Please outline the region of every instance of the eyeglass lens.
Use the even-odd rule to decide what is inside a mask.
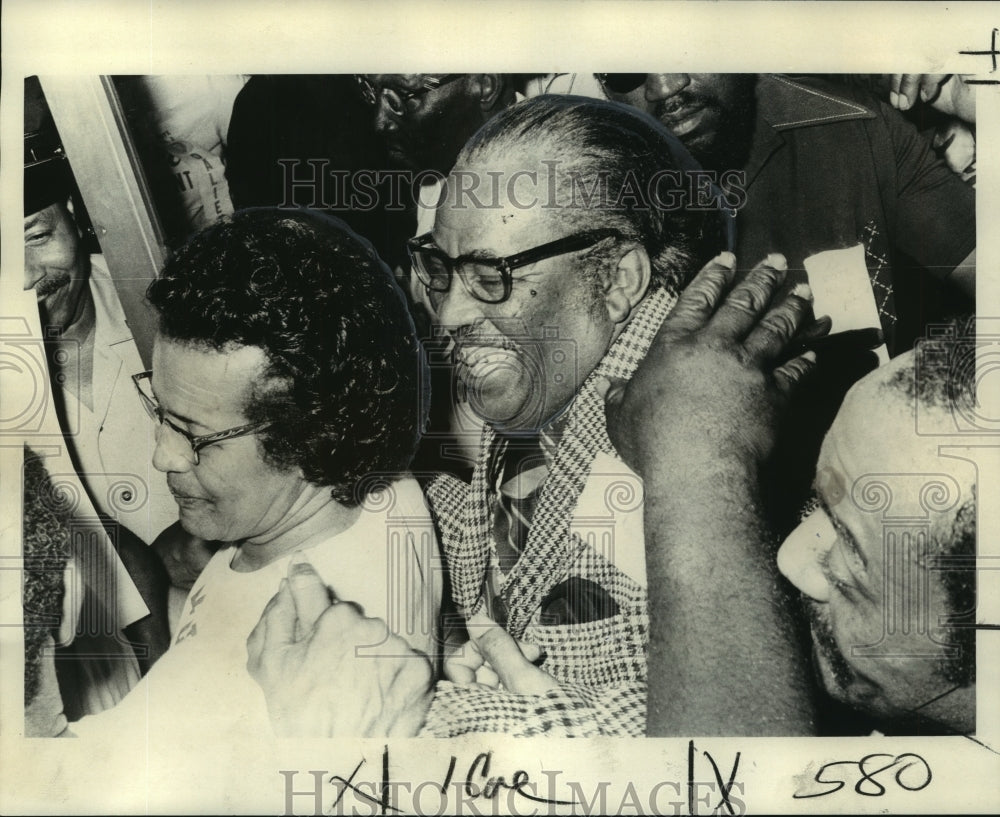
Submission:
[[[646,74],[602,74],[602,79],[607,88],[616,93],[626,93],[631,92],[645,83]]]
[[[506,290],[504,275],[497,267],[488,264],[471,261],[465,261],[457,265],[452,261],[432,252],[416,250],[413,256],[420,281],[432,291],[439,292],[447,292],[450,288],[453,273],[458,273],[463,285],[472,296],[486,303],[496,303],[505,300]]]

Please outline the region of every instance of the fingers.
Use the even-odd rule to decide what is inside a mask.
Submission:
[[[833,322],[830,316],[824,315],[814,320],[801,329],[796,340],[804,342],[817,339],[828,335],[832,328]]]
[[[389,737],[413,737],[419,732],[431,703],[433,686],[433,671],[430,661],[423,655],[419,661],[415,655],[412,660],[408,660],[397,678],[389,697],[389,725],[385,731]]]
[[[752,329],[742,345],[753,360],[762,361],[776,360],[781,357],[792,341],[812,315],[812,294],[808,283],[796,283],[790,292],[770,309]]]
[[[489,687],[495,689],[499,688],[500,684],[499,675],[487,664],[485,664],[475,671],[475,682],[480,685]]]
[[[768,308],[775,293],[784,281],[787,273],[787,263],[783,255],[771,254],[762,262],[757,265],[736,285],[718,308],[711,321],[712,332],[730,340],[740,340],[747,336]]]
[[[975,170],[976,152],[976,142],[974,134],[969,126],[957,120],[953,120],[937,130],[933,139],[932,144],[936,154],[944,159],[949,168],[956,173],[966,177]]]
[[[519,673],[526,666],[532,666],[523,655],[514,638],[498,625],[494,625],[487,629],[481,630],[472,634],[484,659],[489,662],[505,687],[516,692],[516,683]]]
[[[484,656],[475,640],[470,640],[450,653],[445,659],[444,670],[447,679],[458,685],[465,686],[475,683],[481,685],[496,688],[501,684],[501,677]],[[543,651],[538,645],[511,639],[525,661],[532,665],[541,658]]]
[[[388,731],[388,737],[413,737],[418,734],[423,724],[432,700],[432,694],[427,692],[403,710],[399,717],[395,719]]]
[[[264,623],[264,638],[263,649],[267,650],[274,649],[294,643],[297,617],[289,583],[286,579],[282,579],[277,593],[266,606],[259,623]]]
[[[618,378],[599,377],[594,382],[594,388],[598,395],[607,402],[616,405],[621,402],[627,383],[624,379]]]
[[[919,85],[919,95],[921,100],[926,103],[933,106],[939,101],[944,87],[951,79],[953,75],[947,74],[926,74],[921,77]]]
[[[444,661],[444,672],[447,679],[458,685],[466,686],[477,681],[476,673],[483,665],[483,657],[474,641],[470,640],[449,652]]]
[[[732,285],[735,275],[735,257],[732,253],[724,252],[704,266],[680,295],[677,303],[665,323],[665,328],[675,329],[684,332],[692,332],[702,328],[708,321],[714,312],[723,295]]]
[[[273,596],[265,607],[258,622],[247,639],[248,662],[247,667],[252,675],[259,669],[265,650],[294,643],[296,618],[294,605],[287,580],[282,579],[277,593]]]
[[[890,86],[890,103],[899,110],[904,111],[910,108],[916,100],[923,74],[894,74],[891,79]]]
[[[936,108],[941,99],[944,87],[951,80],[953,75],[947,74],[896,74],[891,76],[890,87],[890,103],[896,108],[901,111],[909,110],[919,100]],[[947,114],[956,112],[948,109],[952,106],[949,101],[943,109]]]
[[[500,682],[508,691],[520,694],[542,695],[557,686],[553,678],[535,666],[523,653],[515,639],[499,626],[495,625],[487,629],[476,632],[473,636],[485,661],[489,664],[497,675]]]
[[[536,644],[519,640],[517,643],[526,660],[533,664],[541,659],[543,652],[542,648]]]
[[[302,633],[310,631],[320,617],[330,605],[331,601],[329,589],[312,565],[300,554],[296,554],[290,562],[288,572],[288,581]]]
[[[778,388],[786,397],[790,396],[801,381],[807,377],[815,370],[817,357],[815,352],[809,350],[803,354],[790,360],[775,370],[773,375]]]
[[[932,142],[932,147],[938,155],[946,155],[948,150],[955,141],[957,134],[953,131],[949,133],[944,133],[940,131],[934,135]]]
[[[889,85],[890,89],[890,101],[893,106],[898,108],[898,96],[902,81],[905,75],[901,74],[892,74],[890,77],[890,81]]]

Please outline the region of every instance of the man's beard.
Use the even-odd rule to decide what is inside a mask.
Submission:
[[[821,605],[809,599],[805,599],[804,604],[809,618],[817,652],[821,654],[828,664],[833,674],[833,678],[838,691],[845,695],[854,677],[854,673],[836,642],[829,619],[826,613],[826,605]]]

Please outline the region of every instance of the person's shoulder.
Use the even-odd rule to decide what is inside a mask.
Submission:
[[[366,487],[361,507],[366,517],[382,517],[401,520],[416,520],[429,518],[428,504],[419,482],[410,474],[405,474],[394,479],[379,478]]]
[[[428,503],[419,482],[413,476],[407,475],[395,481],[391,486],[396,498],[396,505],[394,509],[396,514],[409,517],[429,517]]]

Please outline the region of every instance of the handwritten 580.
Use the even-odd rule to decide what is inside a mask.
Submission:
[[[886,792],[886,785],[894,785],[907,791],[919,791],[931,783],[932,773],[926,761],[916,753],[905,753],[898,755],[872,753],[859,760],[835,761],[824,764],[810,781],[792,796],[796,799],[821,797],[837,792],[852,783],[856,794],[877,798]]]

